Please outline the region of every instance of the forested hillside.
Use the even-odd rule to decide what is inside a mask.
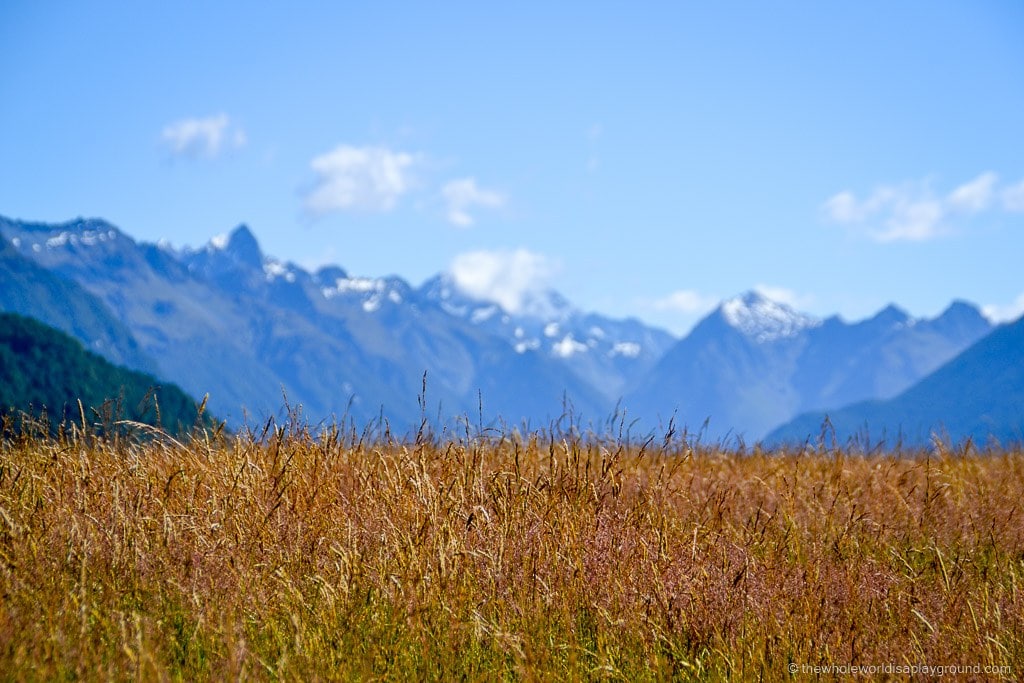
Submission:
[[[122,419],[162,426],[172,432],[188,431],[196,422],[199,413],[196,401],[174,384],[160,384],[153,376],[120,367],[85,349],[80,342],[33,319],[16,314],[0,313],[0,412],[11,415],[23,411],[34,415],[45,412],[53,424],[69,420],[80,421],[83,408],[88,421]]]

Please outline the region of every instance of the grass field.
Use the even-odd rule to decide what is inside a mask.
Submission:
[[[202,433],[182,443],[158,434],[103,440],[75,428],[56,437],[30,431],[4,436],[0,465],[0,678],[16,680],[95,679],[186,680],[220,679],[717,680],[845,679],[855,665],[879,678],[905,679],[910,667],[961,667],[960,680],[1012,680],[1024,674],[1024,452],[933,449],[927,452],[864,456],[829,448],[797,453],[698,447],[685,437],[629,446],[620,439],[553,437],[545,433],[420,439],[404,443],[333,428],[313,433],[294,423],[240,436]]]

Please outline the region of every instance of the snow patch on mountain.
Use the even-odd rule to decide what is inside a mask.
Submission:
[[[787,305],[774,301],[757,292],[749,292],[743,295],[727,300],[721,304],[720,310],[723,317],[729,325],[759,342],[770,342],[780,339],[794,337],[804,330],[822,324],[818,319],[795,311]]]
[[[526,341],[519,341],[514,344],[514,348],[517,353],[522,354],[528,351],[534,351],[539,349],[541,345],[539,340],[535,339],[533,339]]]
[[[552,351],[555,356],[562,358],[568,358],[578,353],[588,352],[589,348],[587,345],[576,341],[570,332],[560,340],[552,345]]]
[[[289,283],[293,283],[297,280],[295,272],[282,263],[278,261],[269,258],[264,260],[263,268],[267,282],[272,282],[278,278],[282,278]]]
[[[386,301],[396,306],[404,303],[409,292],[408,286],[398,278],[373,278],[348,276],[340,269],[333,269],[329,272],[322,269],[317,277],[321,296],[327,300],[338,298],[350,298],[360,302],[361,309],[367,313],[375,313]],[[331,279],[324,276],[328,275],[342,275]]]
[[[328,299],[350,293],[364,294],[369,293],[381,293],[385,288],[385,281],[377,278],[357,277],[337,278],[332,286],[323,287],[321,291],[324,297]]]
[[[518,354],[535,352],[565,364],[572,372],[613,399],[651,367],[675,340],[667,333],[632,319],[618,320],[580,311],[557,291],[532,287],[523,292],[514,310],[504,307],[502,302],[467,291],[451,273],[442,273],[424,282],[418,291],[424,300],[433,302],[449,314],[456,316],[489,333],[506,340]]]
[[[477,324],[487,321],[499,311],[499,307],[495,305],[479,308],[473,311],[470,316],[470,323]]]
[[[621,356],[629,358],[635,358],[639,356],[642,350],[641,345],[635,342],[619,342],[614,344],[609,354],[610,357]]]
[[[88,247],[104,242],[115,239],[117,233],[113,230],[86,230],[80,232],[62,231],[53,236],[46,239],[44,243],[46,249],[55,249],[70,245],[75,246],[80,245]],[[18,237],[11,241],[15,247],[20,247],[22,243]],[[37,250],[38,243],[33,243],[33,249],[38,252],[42,247]]]

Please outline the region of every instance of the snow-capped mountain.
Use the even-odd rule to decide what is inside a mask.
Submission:
[[[808,315],[797,312],[787,305],[772,300],[757,291],[751,291],[722,302],[719,308],[722,318],[731,326],[746,336],[759,342],[771,342],[779,339],[795,337],[805,330],[820,325],[820,321]]]
[[[836,317],[819,320],[755,292],[725,300],[682,340],[632,319],[619,320],[580,311],[554,291],[533,294],[514,312],[465,294],[448,275],[439,275],[415,289],[399,277],[360,277],[334,265],[311,272],[263,253],[253,232],[244,225],[195,249],[140,243],[103,220],[81,219],[58,225],[0,219],[0,308],[32,315],[68,331],[110,359],[155,373],[198,396],[210,392],[210,409],[238,425],[245,410],[255,420],[278,411],[286,398],[316,421],[346,414],[363,423],[383,415],[395,425],[416,425],[424,413],[418,398],[426,371],[428,418],[477,414],[481,396],[487,418],[544,425],[561,414],[565,397],[590,421],[603,423],[620,397],[628,419],[640,418],[641,428],[655,428],[675,415],[677,424],[697,431],[709,419],[706,436],[740,435],[753,440],[800,413],[896,396],[992,330],[974,305],[957,301],[935,319],[915,319],[893,305],[866,320],[850,323]]]
[[[753,291],[726,301],[699,323],[688,336],[671,348],[626,399],[626,407],[645,417],[657,416],[662,424],[674,415],[677,423],[695,430],[704,427],[707,436],[715,439],[735,434],[750,439],[762,438],[771,428],[805,411],[834,408],[868,398],[888,398],[906,389],[990,331],[991,325],[974,306],[958,301],[934,320],[915,320],[899,308],[890,305],[870,319],[850,324],[835,316],[822,321]]]
[[[207,281],[194,276],[169,248],[136,242],[115,227],[96,219],[80,219],[59,225],[35,224],[4,220],[0,224],[0,231],[21,254],[60,278],[71,281],[97,299],[127,329],[146,355],[157,363],[156,375],[178,384],[197,397],[209,392],[211,410],[237,423],[246,409],[255,416],[265,414],[263,407],[281,403],[282,383],[277,375],[257,359],[253,349],[265,336],[253,319],[259,310],[223,293]],[[278,317],[282,324],[289,322],[287,315]]]
[[[599,390],[606,398],[615,401],[648,371],[675,341],[671,334],[633,319],[617,320],[594,313],[584,313],[573,306],[557,292],[550,290],[528,294],[519,310],[512,314],[496,302],[482,300],[465,293],[449,274],[441,274],[424,283],[418,292],[424,299],[434,302],[447,312],[505,340],[518,353],[537,352],[564,364],[582,379]]]
[[[197,250],[185,249],[171,253],[188,267],[189,272],[201,278],[209,280],[228,292],[244,291],[273,299],[277,303],[311,310],[329,302],[328,308],[339,309],[355,308],[371,314],[384,307],[404,305],[410,300],[412,289],[403,279],[394,276],[379,278],[351,276],[340,266],[325,266],[312,273],[294,263],[281,261],[263,253],[249,227],[243,224],[235,228],[231,233],[214,237],[203,247]]]
[[[705,437],[713,439],[738,434],[751,439],[793,415],[801,398],[788,380],[796,370],[797,359],[806,341],[803,332],[813,327],[813,322],[783,304],[770,301],[760,293],[751,292],[725,301],[696,325],[690,333],[667,351],[624,402],[627,410],[644,419],[656,419],[662,427],[674,417],[677,426],[694,431],[703,430]]]
[[[485,415],[518,423],[522,418],[545,424],[560,415],[567,396],[582,414],[601,415],[605,407],[597,392],[563,366],[535,353],[518,354],[503,341],[419,298],[401,278],[357,278],[334,266],[313,273],[263,254],[252,232],[244,225],[198,249],[176,250],[167,245],[138,243],[103,221],[79,220],[56,226],[3,221],[0,230],[23,257],[85,289],[123,322],[146,355],[157,361],[159,374],[199,396],[209,392],[211,409],[236,424],[242,420],[242,406],[253,419],[278,412],[286,397],[315,421],[347,413],[362,423],[383,415],[398,429],[417,424],[423,411],[418,402],[424,373],[428,374],[427,405],[431,418],[476,414],[482,396]]]

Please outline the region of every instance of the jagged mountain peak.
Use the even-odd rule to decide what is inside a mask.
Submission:
[[[888,325],[904,325],[914,322],[913,317],[904,309],[894,304],[889,304],[869,319],[869,322]]]
[[[105,244],[109,247],[123,237],[123,233],[107,221],[97,218],[78,218],[58,224],[18,221],[0,216],[0,230],[15,248],[38,253],[69,248],[73,250]]]
[[[977,306],[965,300],[957,299],[952,301],[948,307],[941,313],[938,319],[957,319],[980,320],[985,320],[983,313]]]
[[[675,340],[669,333],[646,325],[634,319],[621,320],[594,313],[584,313],[557,291],[550,289],[537,289],[506,296],[481,296],[462,287],[451,273],[444,272],[427,279],[418,290],[424,300],[436,303],[443,311],[505,340],[519,355],[531,353],[557,360],[612,400],[621,396],[624,390],[650,368]]]
[[[786,304],[773,300],[764,294],[754,289],[722,302],[718,309],[718,313],[728,325],[759,342],[767,342],[795,336],[805,329],[819,325],[820,321],[813,317],[796,311]]]
[[[255,236],[247,225],[243,223],[236,227],[231,233],[219,235],[211,239],[206,250],[211,253],[219,252],[227,256],[238,265],[243,265],[255,268],[262,268],[264,257],[257,240]]]
[[[0,225],[5,225],[20,232],[29,233],[58,233],[64,231],[78,232],[91,231],[112,231],[120,233],[117,227],[104,219],[95,217],[79,217],[60,223],[47,223],[35,221],[23,221],[0,216]]]
[[[318,284],[331,284],[339,280],[343,280],[349,277],[348,273],[342,267],[335,265],[326,265],[319,268],[315,274],[315,279]]]
[[[552,289],[525,292],[521,299],[518,314],[540,319],[564,319],[577,312],[573,306],[563,295]]]
[[[993,324],[976,305],[963,300],[954,300],[939,316],[927,322],[928,328],[947,335],[955,335],[966,338],[992,330]]]
[[[424,281],[419,288],[420,292],[429,298],[438,301],[447,301],[453,298],[458,292],[454,282],[454,278],[448,273],[443,272],[435,275]]]

